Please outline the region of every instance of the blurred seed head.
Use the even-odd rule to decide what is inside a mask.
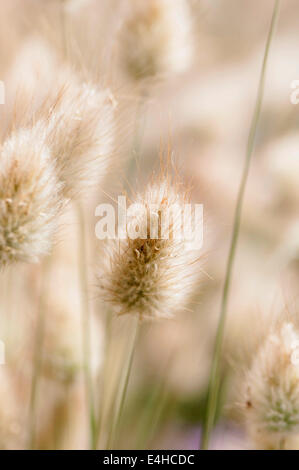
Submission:
[[[288,440],[299,435],[299,335],[292,323],[285,322],[267,337],[256,356],[250,369],[247,374],[244,386],[244,410],[247,427],[252,440],[257,448],[268,449],[278,449],[288,445]]]
[[[134,314],[142,318],[169,318],[177,311],[183,309],[186,305],[198,279],[199,265],[199,252],[198,247],[194,246],[194,250],[189,247],[184,239],[179,239],[174,236],[175,230],[182,225],[181,210],[186,200],[186,195],[165,178],[159,183],[150,184],[146,190],[136,198],[136,204],[141,204],[146,210],[137,211],[133,220],[127,223],[127,238],[114,242],[107,253],[107,264],[102,273],[100,280],[100,284],[103,289],[106,300],[112,304],[118,314]],[[170,220],[169,231],[169,238],[161,238],[162,228],[162,220]],[[151,237],[151,226],[150,221],[159,217],[158,226],[158,234],[156,238]],[[136,225],[136,219],[139,232],[145,232],[145,237],[133,239],[128,235]]]
[[[114,118],[116,102],[109,89],[100,89],[87,83],[81,84],[74,77],[66,75],[66,81],[52,99],[52,107],[48,116],[35,125],[45,130],[45,139],[56,161],[59,178],[64,184],[64,195],[68,198],[72,199],[80,196],[100,183],[105,176],[112,162],[114,138]]]
[[[62,185],[57,181],[54,162],[50,157],[50,151],[44,143],[43,139],[30,129],[21,129],[13,134],[4,144],[1,150],[0,177],[0,266],[17,261],[37,262],[40,257],[49,253],[52,245],[53,239],[58,223],[57,219],[62,205],[61,192]]]
[[[126,67],[130,75],[135,79],[151,77],[158,75],[177,73],[185,71],[191,64],[193,57],[193,48],[191,30],[191,22],[189,9],[186,0],[149,0],[138,2],[131,0],[131,12],[123,28],[121,39],[121,46],[123,59]]]

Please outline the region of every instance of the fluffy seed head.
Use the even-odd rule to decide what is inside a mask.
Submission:
[[[286,444],[287,440],[299,434],[299,335],[292,323],[285,322],[273,333],[268,336],[254,360],[251,368],[248,372],[246,377],[244,394],[245,398],[244,409],[247,427],[250,435],[257,448],[270,449],[277,449]]]
[[[190,13],[185,0],[147,0],[140,2],[133,1],[132,11],[124,28],[122,38],[122,53],[126,67],[131,76],[137,79],[163,74],[179,73],[187,69],[192,61],[193,53],[193,47],[191,35],[191,30]]]
[[[30,130],[22,129],[12,135],[4,144],[1,150],[0,175],[0,266],[16,261],[37,262],[40,256],[48,254],[52,244],[54,233],[57,227],[57,218],[61,205],[61,185],[57,180],[54,165],[50,158],[50,151],[44,144],[43,139],[39,139],[37,135]]]
[[[199,267],[197,262],[199,257],[199,247],[195,242],[193,247],[183,239],[174,236],[177,229],[182,226],[181,209],[186,201],[185,196],[165,179],[159,184],[151,184],[144,193],[137,197],[134,216],[127,223],[127,238],[115,242],[108,254],[108,263],[101,277],[101,284],[106,300],[114,306],[118,314],[135,314],[142,318],[157,318],[170,317],[177,311],[184,307],[192,292],[198,276]],[[163,220],[169,221],[169,238],[163,235]],[[156,220],[158,229],[154,238],[151,233],[151,220]],[[135,239],[131,238],[136,226],[139,234]]]
[[[106,174],[111,162],[113,152],[114,132],[114,118],[116,102],[109,89],[101,90],[89,84],[79,84],[73,79],[68,83],[64,84],[53,100],[53,106],[50,112],[50,116],[35,125],[45,130],[45,137],[47,144],[56,160],[59,178],[64,184],[64,195],[68,198],[78,197],[99,183]]]

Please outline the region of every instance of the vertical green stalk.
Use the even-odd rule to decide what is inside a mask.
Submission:
[[[167,400],[169,397],[168,387],[170,374],[176,358],[175,354],[171,354],[167,359],[163,367],[164,372],[163,376],[155,388],[148,400],[139,419],[140,425],[137,429],[137,436],[136,449],[146,449],[151,442],[160,423],[167,404]]]
[[[169,396],[167,388],[167,383],[168,375],[166,371],[161,383],[159,383],[149,399],[145,407],[143,416],[141,416],[141,424],[137,430],[138,432],[136,445],[136,449],[144,450],[145,449],[149,449],[148,445],[149,446],[159,427]]]
[[[118,402],[116,411],[114,416],[113,421],[108,438],[107,447],[108,450],[112,450],[118,433],[123,411],[127,393],[130,378],[131,374],[134,357],[140,326],[140,320],[138,317],[134,326],[134,330],[130,349],[126,365],[124,369],[123,378],[120,385],[120,390]]]
[[[109,352],[111,340],[112,320],[112,313],[108,310],[106,311],[105,326],[105,345],[104,362],[104,366],[103,371],[101,375],[101,381],[99,385],[100,392],[99,394],[100,402],[98,408],[96,440],[98,446],[101,442],[101,438],[104,416],[104,406],[106,395],[105,383],[107,378],[109,361],[108,360],[109,356]]]
[[[42,278],[41,289],[39,297],[39,301],[35,331],[34,359],[30,394],[29,415],[29,436],[28,449],[35,449],[36,417],[36,405],[38,393],[39,377],[42,364],[42,355],[44,331],[44,323],[45,319],[44,317],[46,305],[46,300],[45,295],[49,272],[49,257],[43,263],[41,276]]]
[[[89,427],[90,449],[96,449],[96,422],[94,404],[92,379],[90,369],[90,316],[88,296],[87,254],[86,251],[85,225],[83,209],[78,202],[77,204],[78,230],[78,246],[79,270],[81,293],[81,310],[82,332],[83,356],[83,365],[85,384],[86,401],[88,409],[89,419]]]
[[[273,12],[267,39],[260,76],[256,101],[247,143],[245,162],[238,193],[234,217],[233,228],[228,258],[224,285],[222,295],[220,314],[215,342],[214,352],[211,369],[206,417],[203,428],[203,437],[201,443],[201,449],[208,449],[210,434],[214,424],[219,393],[220,381],[220,361],[222,349],[225,322],[233,268],[240,228],[243,201],[254,147],[257,129],[261,113],[261,109],[264,91],[266,69],[270,47],[279,10],[279,0],[275,0]]]

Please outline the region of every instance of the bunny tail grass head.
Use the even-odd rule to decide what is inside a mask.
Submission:
[[[113,305],[118,314],[134,314],[142,318],[164,318],[171,317],[175,312],[184,308],[198,278],[199,266],[199,247],[195,241],[187,242],[181,236],[183,207],[186,202],[186,195],[180,192],[178,187],[164,178],[159,182],[151,183],[144,192],[138,196],[127,212],[126,238],[115,242],[108,254],[108,261],[101,278],[101,284],[106,300]]]
[[[40,257],[49,253],[52,243],[54,233],[57,227],[57,219],[61,206],[61,184],[57,182],[54,164],[51,160],[49,150],[39,138],[30,130],[22,129],[12,135],[4,144],[1,150],[0,171],[0,262],[1,266],[17,261],[32,262],[37,262]]]
[[[299,436],[299,335],[291,322],[284,322],[265,340],[254,360],[251,368],[247,373],[244,392],[244,409],[245,421],[251,438],[257,449],[278,449],[288,447],[290,441]]]
[[[79,197],[98,184],[106,174],[112,162],[114,137],[114,119],[116,102],[109,89],[101,89],[86,83],[82,84],[77,82],[70,74],[53,99],[53,105],[49,116],[36,125],[46,128],[46,141],[56,159],[59,178],[64,184],[64,195],[70,199]]]
[[[122,53],[124,62],[129,73],[135,79],[152,77],[158,75],[177,73],[184,71],[189,67],[193,57],[193,46],[191,30],[191,22],[189,9],[186,0],[149,0],[138,2],[131,0],[131,13],[124,27],[122,37]]]

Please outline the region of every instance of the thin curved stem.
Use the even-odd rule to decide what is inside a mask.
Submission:
[[[42,282],[41,286],[35,331],[34,346],[33,371],[32,376],[30,396],[29,413],[29,437],[28,448],[33,450],[35,447],[36,423],[36,405],[37,401],[40,372],[42,365],[42,353],[43,347],[44,329],[46,301],[46,288],[48,281],[50,266],[49,257],[43,262],[42,269]]]
[[[101,375],[101,381],[99,385],[100,392],[99,395],[99,400],[100,400],[98,409],[96,439],[97,445],[101,444],[102,431],[104,418],[104,406],[106,395],[105,383],[108,375],[109,369],[109,353],[111,340],[112,320],[112,313],[108,310],[106,311],[105,328],[105,348],[104,359],[105,357],[104,367],[103,371]]]
[[[220,361],[222,349],[225,322],[233,268],[240,228],[243,201],[254,147],[257,129],[261,113],[261,109],[264,91],[266,69],[270,47],[279,10],[279,0],[275,0],[273,12],[267,39],[260,76],[256,101],[247,143],[245,162],[238,193],[234,217],[232,236],[230,246],[222,295],[220,314],[216,336],[213,359],[211,368],[207,408],[206,418],[204,423],[203,436],[201,443],[201,449],[208,449],[209,440],[211,431],[214,425],[220,385]]]
[[[109,450],[113,449],[116,437],[116,435],[118,432],[121,421],[122,416],[127,393],[130,378],[134,359],[134,355],[136,348],[140,326],[140,321],[138,317],[134,329],[134,330],[130,349],[126,366],[124,372],[121,388],[119,396],[119,403],[114,416],[113,423],[109,435],[107,445],[107,449]]]
[[[92,379],[90,369],[90,314],[88,296],[88,286],[87,261],[84,214],[83,210],[79,203],[77,203],[77,208],[78,224],[79,228],[78,232],[78,241],[79,271],[81,291],[81,314],[82,328],[83,350],[83,364],[85,384],[86,401],[89,415],[89,427],[90,449],[96,449],[96,421],[93,396],[93,390]]]

